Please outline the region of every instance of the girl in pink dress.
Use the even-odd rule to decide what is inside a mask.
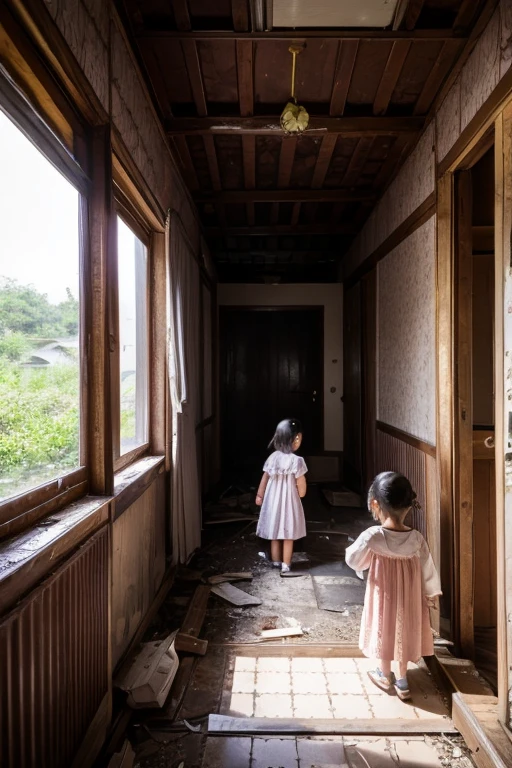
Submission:
[[[306,478],[307,467],[303,458],[295,455],[302,442],[302,428],[298,419],[285,419],[278,424],[276,431],[268,447],[276,449],[268,458],[263,468],[264,473],[256,497],[256,504],[262,507],[256,532],[259,537],[271,540],[271,556],[274,567],[281,567],[281,573],[286,573],[290,570],[294,541],[306,536],[305,518],[301,500],[306,495]]]
[[[368,494],[368,504],[373,517],[381,523],[364,531],[345,553],[346,563],[355,570],[369,570],[360,634],[360,648],[366,656],[380,660],[380,666],[368,674],[373,683],[388,693],[395,691],[402,700],[410,698],[407,676],[407,665],[409,661],[417,662],[422,656],[433,655],[433,638],[430,626],[429,607],[437,608],[437,596],[441,595],[440,581],[427,544],[420,532],[404,525],[404,519],[415,502],[416,496],[407,477],[394,472],[383,472],[374,479]],[[398,663],[398,679],[391,670],[392,660]]]

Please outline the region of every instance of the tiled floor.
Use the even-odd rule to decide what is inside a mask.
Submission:
[[[358,768],[363,765],[372,768],[421,768],[438,768],[449,765],[453,768],[471,768],[471,762],[464,756],[450,760],[451,751],[440,751],[433,741],[419,736],[413,737],[384,738],[380,737],[351,739],[319,737],[290,738],[208,737],[203,762],[203,768]]]
[[[375,666],[371,660],[359,658],[321,658],[237,657],[234,661],[231,695],[225,701],[222,713],[240,717],[305,718],[339,718],[360,719],[379,718],[392,719],[445,718],[447,713],[442,700],[427,670],[411,664],[408,675],[412,698],[411,702],[403,702],[395,695],[388,695],[373,684],[366,673]]]

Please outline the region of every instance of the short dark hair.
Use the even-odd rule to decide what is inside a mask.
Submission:
[[[283,420],[278,424],[274,435],[268,446],[269,449],[273,448],[284,453],[291,453],[294,439],[298,434],[302,433],[302,425],[298,419],[289,418]]]
[[[416,494],[413,490],[410,482],[403,474],[390,471],[386,471],[377,475],[371,484],[368,493],[368,504],[369,508],[372,500],[376,500],[383,511],[387,513],[390,517],[395,517],[405,510],[410,508],[416,500]]]

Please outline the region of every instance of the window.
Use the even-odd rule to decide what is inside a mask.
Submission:
[[[119,305],[120,421],[120,444],[119,455],[122,456],[148,443],[148,304],[147,249],[145,245],[118,215],[117,221],[118,235],[118,283]]]
[[[0,111],[0,500],[10,498],[67,474],[81,466],[80,447],[80,223],[80,194],[11,121],[4,113]]]

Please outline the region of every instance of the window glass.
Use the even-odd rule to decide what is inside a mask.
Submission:
[[[80,466],[79,266],[80,262],[79,212],[80,194],[0,110],[0,499],[12,497],[65,474]]]
[[[129,227],[118,216],[118,259],[119,305],[120,367],[120,456],[148,442],[148,330],[147,307],[147,248]]]

